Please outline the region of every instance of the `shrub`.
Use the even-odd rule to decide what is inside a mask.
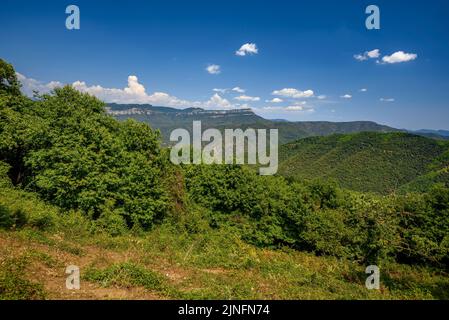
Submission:
[[[20,190],[9,188],[0,188],[0,221],[0,225],[4,228],[19,228],[27,226],[41,230],[47,230],[54,227],[58,214],[58,210],[40,200],[33,194]]]
[[[13,95],[8,91],[3,91],[0,102],[0,187],[9,183],[5,176],[9,172],[15,185],[19,186],[38,193],[42,199],[65,210],[80,210],[94,220],[103,215],[104,208],[122,216],[129,228],[135,225],[148,229],[156,222],[163,220],[171,209],[173,196],[170,192],[171,179],[168,160],[160,145],[160,133],[151,129],[148,125],[131,120],[120,122],[105,114],[104,103],[94,97],[79,92],[70,86],[55,89],[53,93],[39,96],[37,101],[33,101],[19,94]]]
[[[28,280],[24,278],[26,265],[28,264],[28,259],[21,257],[20,258],[8,259],[0,262],[0,300],[28,300],[45,299],[46,295],[42,285]]]

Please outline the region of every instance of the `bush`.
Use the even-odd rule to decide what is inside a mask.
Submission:
[[[20,258],[8,259],[0,262],[0,300],[32,300],[45,299],[46,295],[43,286],[40,284],[32,282],[23,277],[26,267],[29,262],[27,258],[21,257]]]
[[[6,163],[2,161],[0,161],[0,188],[11,187],[12,187],[12,184],[10,179],[8,175],[9,169],[10,171],[10,166]]]
[[[128,230],[125,219],[119,214],[115,212],[111,212],[106,210],[102,214],[94,223],[95,229],[96,231],[105,232],[112,236],[120,236],[126,234]]]
[[[128,227],[137,226],[148,229],[155,223],[164,219],[171,210],[173,197],[170,188],[172,181],[169,162],[165,152],[160,146],[160,133],[151,129],[148,125],[131,120],[120,122],[105,114],[104,103],[94,97],[79,92],[70,86],[55,89],[53,93],[40,96],[36,102],[18,94],[12,95],[4,90],[0,102],[0,186],[7,184],[6,173],[10,172],[14,184],[38,193],[45,200],[65,210],[80,210],[94,220],[104,215],[104,208],[122,216]]]
[[[0,189],[0,226],[4,228],[19,228],[27,226],[41,230],[47,230],[53,228],[56,222],[58,214],[58,210],[40,200],[35,195],[20,190],[9,188]]]
[[[448,268],[449,264],[449,188],[437,185],[431,191],[426,194],[410,194],[398,200],[398,209],[401,213],[401,231],[403,239],[403,247],[399,253],[401,260],[410,263],[425,263]]]
[[[166,279],[161,275],[157,273],[130,262],[121,263],[112,265],[103,270],[92,267],[88,268],[83,278],[88,281],[94,281],[99,283],[103,286],[108,287],[112,286],[119,287],[141,286],[146,289],[160,292],[166,295],[170,295],[175,297],[179,295],[177,291],[168,285]]]

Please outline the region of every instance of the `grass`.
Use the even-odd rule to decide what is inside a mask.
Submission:
[[[0,273],[0,299],[200,299],[449,299],[449,275],[426,268],[394,264],[381,267],[381,290],[369,290],[365,288],[365,267],[349,261],[332,257],[318,257],[313,254],[282,248],[275,250],[258,248],[247,244],[229,232],[212,230],[192,235],[165,225],[154,230],[139,236],[130,234],[114,237],[103,234],[85,234],[72,243],[70,230],[56,233],[31,229],[0,231],[0,261],[2,265]],[[72,264],[79,265],[81,273],[81,291],[72,291],[65,289],[65,267]],[[76,250],[64,250],[69,247],[81,248],[82,254]]]
[[[31,281],[25,278],[26,271],[29,260],[26,256],[4,260],[0,265],[0,300],[30,300],[45,299],[46,295],[42,284]]]
[[[160,293],[165,296],[177,296],[178,292],[171,286],[167,282],[164,276],[158,273],[131,262],[113,264],[103,269],[99,269],[92,266],[85,271],[84,278],[86,280],[100,283],[103,287],[109,287],[113,286],[129,288],[139,286],[143,287],[148,290],[154,291]]]

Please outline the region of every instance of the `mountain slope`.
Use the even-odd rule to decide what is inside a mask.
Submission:
[[[198,120],[202,121],[202,129],[215,128],[222,130],[226,128],[233,129],[239,128],[244,129],[250,128],[261,129],[279,129],[279,143],[282,144],[306,137],[327,135],[339,133],[349,133],[365,131],[382,132],[392,132],[400,130],[368,121],[340,122],[314,121],[302,122],[296,122],[269,120],[263,118],[257,115],[250,109],[226,110],[204,110],[200,108],[177,109],[166,107],[158,107],[150,105],[126,104],[108,104],[108,113],[120,120],[125,120],[131,118],[147,123],[153,128],[160,130],[165,143],[169,143],[169,136],[171,131],[178,128],[183,128],[191,131],[193,121]]]
[[[449,143],[405,133],[382,133],[363,132],[356,134],[342,135],[333,135],[325,137],[314,137],[308,138],[284,145],[280,150],[280,163],[279,172],[283,175],[303,179],[310,179],[319,178],[336,180],[342,187],[354,190],[385,193],[397,190],[402,186],[426,175],[434,176],[437,170],[441,170],[448,165],[444,157],[437,161],[449,148]],[[417,187],[410,186],[410,190]]]

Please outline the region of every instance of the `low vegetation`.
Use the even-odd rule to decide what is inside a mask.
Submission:
[[[106,114],[103,103],[68,86],[31,100],[21,94],[12,67],[0,59],[0,264],[0,299],[82,298],[203,299],[372,299],[447,299],[449,255],[449,190],[444,183],[431,183],[424,191],[383,194],[348,191],[331,182],[278,176],[259,176],[249,167],[216,165],[174,166],[168,160],[168,151],[160,145],[160,133],[143,124],[133,121],[119,122]],[[406,176],[432,166],[438,171],[445,162],[444,143],[404,134],[331,136],[337,145],[329,147],[343,153],[342,163],[353,163],[340,144],[349,142],[357,159],[381,153],[379,149],[364,148],[363,140],[404,150],[419,144],[425,152],[417,154],[403,151],[401,161],[413,164],[394,177]],[[64,265],[80,265],[84,287],[77,294],[65,289]],[[365,266],[376,263],[382,270],[382,290],[370,291],[364,287]],[[322,140],[306,140],[314,159],[320,159],[312,142]],[[369,173],[374,177],[390,171],[376,173],[377,169]],[[354,149],[362,144],[361,153]],[[296,149],[290,155],[296,158]]]

